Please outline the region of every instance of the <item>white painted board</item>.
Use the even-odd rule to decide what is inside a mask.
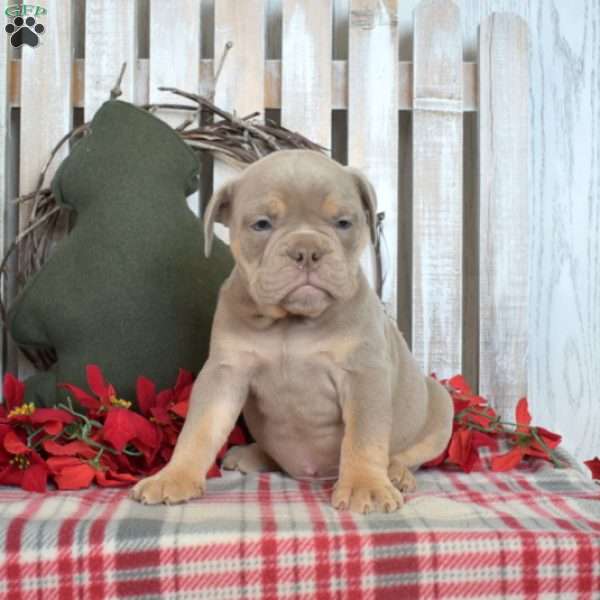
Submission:
[[[173,87],[193,93],[197,93],[199,86],[200,56],[200,30],[201,6],[197,0],[150,0],[150,49],[149,72],[149,103],[188,104],[185,100],[168,92],[160,91],[158,87]],[[173,127],[177,127],[189,119],[197,120],[197,113],[178,110],[163,110],[155,113]],[[199,215],[198,192],[188,198],[189,207]],[[138,89],[137,95],[142,94]]]
[[[384,213],[382,248],[384,282],[382,296],[385,309],[392,317],[396,317],[397,307],[398,188],[398,57],[397,0],[382,2],[375,0],[352,0],[350,4],[348,78],[348,164],[363,171],[374,187],[377,195],[377,210]],[[373,259],[370,253],[361,262],[372,285],[376,279]]]
[[[4,254],[5,246],[5,230],[7,223],[6,217],[9,209],[8,202],[8,153],[9,149],[8,132],[8,124],[10,110],[9,105],[9,85],[8,74],[9,66],[8,47],[9,41],[7,36],[0,40],[0,250]],[[0,351],[4,356],[4,335],[0,339]],[[0,291],[5,302],[7,298],[5,294],[6,285]],[[5,369],[5,365],[2,365],[2,374]]]
[[[85,86],[84,91],[85,105],[84,118],[88,122],[100,106],[110,98],[110,93],[119,76],[122,64],[128,63],[120,87],[122,94],[118,99],[133,102],[134,98],[136,66],[136,26],[135,3],[116,0],[87,0],[85,7]]]
[[[46,28],[37,47],[22,46],[21,73],[20,154],[19,191],[22,195],[34,190],[42,169],[56,144],[72,127],[71,84],[73,61],[71,3],[67,0],[48,0],[45,5],[47,13],[37,19]],[[68,155],[68,146],[64,145],[57,154],[46,176],[49,183],[59,163]],[[31,202],[21,206],[19,218],[21,229],[26,222],[31,210]],[[24,359],[19,361],[19,377],[29,375],[33,368]]]
[[[215,4],[215,64],[219,63],[228,42],[233,44],[226,57],[216,86],[215,101],[218,106],[230,112],[234,111],[239,116],[245,116],[256,111],[263,113],[265,104],[265,0],[246,0],[242,3],[232,0],[219,0]],[[215,190],[239,172],[228,165],[216,160],[214,168],[213,186]],[[228,241],[227,230],[218,224],[214,232],[223,240]]]
[[[332,71],[332,0],[283,0],[282,49],[282,73],[281,90],[282,108],[281,117],[282,125],[293,131],[298,131],[313,141],[329,149],[331,145]]]
[[[517,401],[527,393],[528,243],[528,165],[529,127],[528,96],[529,85],[528,68],[528,27],[520,17],[506,13],[495,13],[483,21],[480,27],[479,56],[479,96],[480,100],[479,121],[479,309],[480,316],[479,337],[479,392],[491,400],[504,417],[512,418]]]
[[[462,238],[463,234],[462,157],[463,101],[462,34],[458,6],[447,0],[423,0],[415,11],[414,34],[413,111],[413,254],[412,284],[413,290],[412,347],[413,352],[424,370],[445,377],[462,371]]]

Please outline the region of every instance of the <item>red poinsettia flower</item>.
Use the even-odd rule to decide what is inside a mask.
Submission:
[[[157,426],[161,438],[158,453],[163,461],[168,461],[171,456],[188,409],[190,395],[194,379],[192,374],[184,370],[180,370],[174,388],[163,390],[157,394],[155,384],[145,377],[138,378],[136,389],[137,400],[140,411],[151,422]]]
[[[484,403],[479,402],[480,397],[474,397],[474,400],[479,401],[475,404],[474,402],[464,416],[465,422],[473,424],[486,429],[492,428],[498,431],[502,430],[501,426],[497,424],[498,420],[498,416],[494,410],[494,409],[488,406]]]
[[[141,413],[151,421],[160,425],[165,426],[172,424],[172,419],[169,413],[169,409],[172,405],[174,401],[174,397],[173,390],[169,389],[164,390],[157,394],[155,384],[151,381],[144,377],[139,377],[136,386],[136,392],[138,404]]]
[[[140,413],[148,418],[152,416],[151,410],[156,402],[156,385],[148,378],[141,376],[137,378],[136,387],[136,392],[137,402]]]
[[[542,427],[536,426],[530,429],[532,433],[535,432],[540,441],[534,436],[527,448],[526,455],[542,458],[546,460],[551,460],[548,450],[552,451],[558,447],[563,439],[561,435],[550,431]]]
[[[593,479],[600,479],[600,458],[596,457],[590,460],[584,461],[584,464],[590,469]]]
[[[187,416],[188,407],[194,380],[193,374],[183,370],[180,370],[174,390],[175,399],[171,411],[183,419]]]
[[[28,446],[20,436],[7,425],[0,425],[1,450],[0,455],[0,484],[19,486],[28,491],[41,492],[46,491],[48,468],[45,462],[38,453]]]
[[[42,442],[43,449],[51,456],[77,456],[89,459],[96,457],[97,451],[81,440],[75,440],[62,445],[53,439],[47,439]]]
[[[477,449],[481,447],[497,448],[497,440],[477,430],[465,429],[460,429],[453,434],[448,449],[448,461],[459,466],[467,473],[480,468],[480,458]]]
[[[469,397],[473,396],[473,392],[465,377],[462,375],[457,375],[445,380],[441,380],[440,383],[446,387],[453,397],[455,396],[460,397]]]
[[[104,470],[103,469],[97,470],[95,480],[98,485],[102,487],[127,487],[138,481],[140,478],[127,472],[119,472],[109,468]]]
[[[114,451],[111,446],[105,446],[107,449],[102,456],[102,461],[103,468],[109,469],[114,472],[127,473],[136,477],[147,476],[153,474],[162,468],[165,465],[159,460],[155,460],[149,463],[145,455],[139,452],[134,455],[130,451],[132,447],[130,445],[127,453]],[[102,446],[101,432],[99,437]]]
[[[89,392],[68,383],[61,384],[84,409],[78,414],[59,408],[39,408],[31,403],[24,404],[25,385],[9,374],[4,379],[4,404],[0,409],[0,484],[20,485],[26,489],[44,491],[49,476],[60,489],[83,489],[94,483],[101,486],[127,486],[144,476],[157,472],[168,462],[187,414],[194,378],[191,373],[181,370],[173,388],[157,392],[155,384],[147,378],[140,377],[137,386],[138,411],[130,410],[131,402],[118,398],[114,387],[106,381],[99,367],[95,365],[87,365],[86,374]],[[221,458],[230,445],[246,442],[242,429],[236,427],[219,453]],[[208,472],[207,477],[221,476],[216,461]]]
[[[102,467],[101,463],[96,464],[94,461],[87,461],[77,457],[71,456],[56,456],[48,459],[47,463],[58,489],[67,490],[83,489],[88,487],[94,482],[103,487],[119,487],[128,486],[132,483],[138,481],[138,478],[128,473],[121,473],[115,472],[111,469]]]
[[[189,398],[188,400],[184,400],[176,403],[171,407],[170,411],[182,419],[186,418],[189,407]]]
[[[157,425],[159,432],[165,437],[160,449],[160,454],[163,464],[169,461],[188,410],[191,391],[194,381],[193,375],[185,370],[180,370],[174,388],[164,390],[158,393],[154,383],[145,377],[138,378],[136,389],[137,402],[141,413],[151,422]],[[245,437],[240,428],[236,427],[229,436],[228,441],[218,453],[217,459],[221,459],[231,444],[245,443]],[[154,460],[149,459],[144,469],[145,473],[152,473],[158,469]],[[215,462],[210,468],[207,477],[220,477],[220,470]],[[143,447],[138,443],[134,444],[142,451]]]
[[[88,410],[89,414],[92,418],[99,418],[117,399],[116,390],[111,384],[107,383],[100,368],[96,365],[88,365],[86,368],[86,377],[89,388],[95,396],[88,393],[77,386],[67,383],[60,383],[59,386],[71,393],[77,402]]]
[[[560,435],[549,431],[541,427],[531,427],[531,419],[526,398],[521,398],[517,404],[516,411],[516,430],[512,437],[514,445],[509,452],[492,458],[492,471],[505,471],[516,467],[524,457],[529,456],[538,457],[547,460],[552,460],[551,453],[560,443],[562,439]]]
[[[493,428],[499,419],[495,411],[488,405],[486,400],[482,397],[474,394],[465,378],[461,375],[457,375],[447,380],[442,380],[441,382],[449,392],[452,398],[454,406],[455,422],[455,427],[462,425],[472,424],[486,429]]]
[[[63,490],[67,489],[72,490],[88,488],[94,480],[96,471],[88,462],[74,456],[58,456],[48,458],[47,463],[57,487]]]
[[[192,374],[180,368],[174,389],[170,389],[164,390],[157,394],[155,384],[145,377],[139,377],[136,386],[136,392],[138,404],[141,413],[149,419],[162,425],[171,425],[173,420],[171,413],[183,418],[185,418],[187,412],[190,394],[194,379]]]
[[[221,477],[222,473],[221,474],[221,470],[216,462],[209,468],[209,469],[206,475],[206,478],[212,478]]]
[[[175,402],[175,396],[173,390],[167,389],[162,391],[157,395],[156,404],[151,408],[152,420],[167,429],[171,427],[178,431],[180,427],[177,427],[174,413],[171,412]]]
[[[116,451],[122,452],[128,444],[131,444],[144,453],[149,452],[148,459],[152,460],[152,455],[158,449],[159,435],[156,427],[150,421],[140,414],[125,408],[112,408],[107,413],[102,432],[102,440],[109,442]]]
[[[515,410],[516,420],[517,426],[515,431],[523,433],[528,433],[530,425],[532,418],[529,412],[527,398],[521,398],[518,402]]]
[[[4,376],[3,385],[3,404],[0,408],[1,411],[0,416],[4,417],[15,408],[23,404],[25,389],[25,384],[17,379],[12,374],[8,373]]]
[[[75,417],[66,411],[61,409],[51,408],[38,408],[32,403],[26,403],[15,407],[8,413],[7,417],[9,422],[19,423],[32,426],[40,429],[47,434],[55,436],[62,432],[64,425],[69,424],[75,421]]]
[[[439,456],[423,465],[427,467],[438,466],[448,461],[457,465],[467,472],[471,471],[480,467],[478,448],[483,446],[497,449],[497,440],[489,435],[501,430],[498,417],[494,410],[488,406],[486,400],[480,396],[475,395],[464,376],[458,375],[449,379],[439,381],[450,393],[453,402],[454,416],[452,435],[446,448]],[[480,431],[481,429],[487,430],[490,434]]]

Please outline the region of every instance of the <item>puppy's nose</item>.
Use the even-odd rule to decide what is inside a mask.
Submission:
[[[325,253],[322,249],[308,246],[306,245],[295,245],[287,250],[288,257],[301,269],[312,269],[316,267]]]

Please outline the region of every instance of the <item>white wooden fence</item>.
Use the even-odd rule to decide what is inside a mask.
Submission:
[[[142,103],[166,100],[157,87],[163,85],[204,92],[210,90],[214,68],[227,42],[234,42],[216,86],[216,104],[242,114],[280,108],[281,123],[326,146],[346,149],[333,155],[365,171],[377,190],[385,240],[383,300],[403,329],[424,369],[445,376],[464,371],[505,412],[527,391],[528,205],[528,28],[518,16],[504,13],[485,18],[480,24],[478,64],[464,62],[460,8],[450,0],[422,0],[414,12],[413,62],[399,61],[397,0],[348,0],[347,60],[333,59],[333,0],[282,0],[281,24],[272,25],[265,0],[214,0],[214,13],[198,0],[133,2],[118,0],[87,0],[86,4],[59,0],[39,1],[46,8],[44,44],[37,48],[22,47],[21,55],[0,53],[0,138],[7,161],[0,161],[0,181],[7,238],[15,234],[9,196],[31,190],[53,145],[72,126],[74,118],[88,120],[108,95],[123,61],[129,64],[122,86],[124,99]],[[463,150],[464,112],[478,111],[478,157],[466,156]],[[478,165],[478,203],[463,202],[463,158]],[[265,53],[269,34],[281,28],[281,59],[272,59]],[[410,150],[411,185],[407,185],[398,157]],[[203,35],[214,39],[214,58],[203,58]],[[214,184],[229,176],[227,167],[215,164]],[[334,115],[345,115],[348,127],[332,127]],[[85,31],[84,59],[73,55]],[[408,281],[412,288],[411,302],[401,301]],[[139,49],[148,41],[148,58]]]

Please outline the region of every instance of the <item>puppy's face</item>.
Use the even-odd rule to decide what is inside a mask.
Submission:
[[[250,166],[239,178],[227,184],[214,194],[205,212],[205,231],[206,255],[210,252],[214,221],[222,222],[230,228],[230,247],[247,288],[254,301],[274,316],[297,315],[316,318],[331,305],[351,298],[357,290],[361,253],[374,231],[375,213],[375,197],[371,185],[359,172],[343,167],[325,156],[311,151],[284,151],[274,153]]]

